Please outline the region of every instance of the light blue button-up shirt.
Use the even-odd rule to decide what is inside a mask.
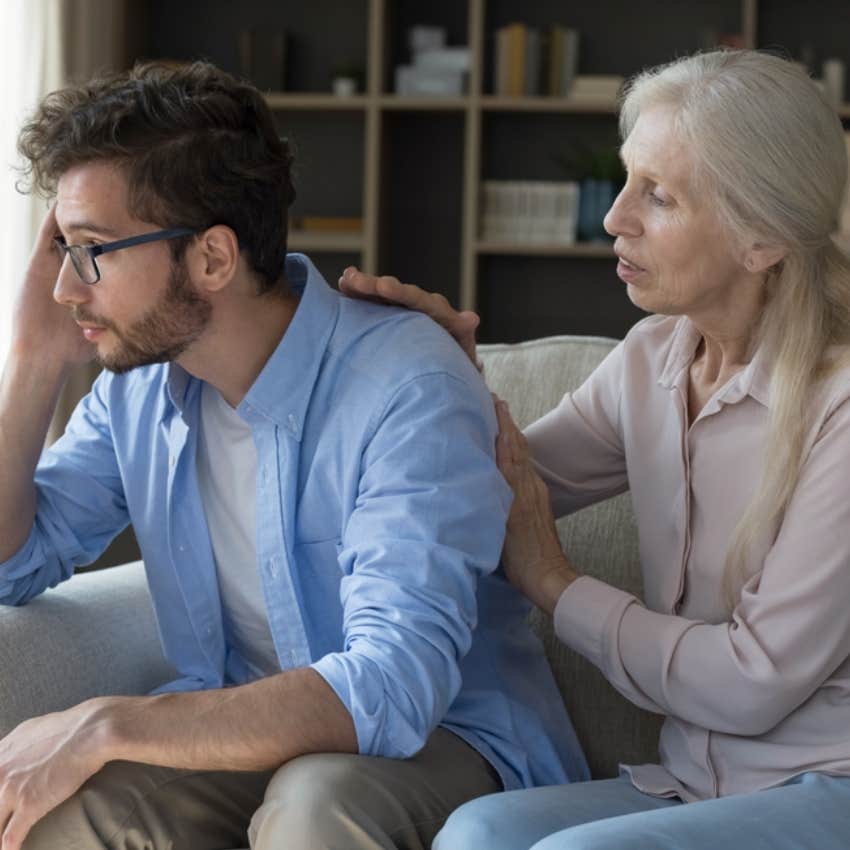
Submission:
[[[455,343],[437,325],[417,314],[339,297],[303,255],[288,255],[285,274],[301,300],[287,332],[236,411],[251,427],[257,450],[257,564],[276,650],[282,670],[310,665],[324,677],[351,713],[361,753],[404,758],[418,752],[438,723],[464,738],[496,767],[507,789],[588,778],[587,768],[539,645],[526,624],[528,605],[496,571],[511,496],[494,463],[495,418],[485,385]],[[33,531],[20,551],[0,567],[0,603],[19,604],[72,575],[75,567],[92,561],[130,520],[141,548],[166,655],[182,676],[160,690],[206,689],[244,683],[252,677],[246,661],[230,646],[222,621],[215,565],[197,480],[196,458],[202,384],[174,363],[140,368],[120,376],[104,372],[75,412],[65,434],[42,458],[37,469],[38,509]]]

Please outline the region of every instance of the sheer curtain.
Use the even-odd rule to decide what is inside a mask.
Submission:
[[[0,367],[4,361],[9,344],[14,294],[21,281],[38,228],[47,208],[44,199],[16,192],[17,164],[16,139],[22,123],[44,95],[71,80],[85,78],[100,70],[122,67],[127,63],[127,0],[1,0],[0,5],[0,103],[2,107],[2,147],[0,157],[4,171],[0,186]],[[63,392],[49,436],[49,443],[60,435],[74,405],[87,391],[96,373],[95,367],[85,367],[72,376]]]
[[[64,59],[61,31],[62,0],[4,0],[0,5],[0,102],[3,116],[0,125],[0,157],[3,173],[0,183],[0,364],[5,360],[11,327],[11,306],[16,288],[26,267],[30,250],[46,207],[44,201],[16,192],[15,185],[18,176],[13,167],[17,164],[16,139],[22,122],[45,93],[62,84]]]

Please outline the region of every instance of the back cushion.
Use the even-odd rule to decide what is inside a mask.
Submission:
[[[657,740],[662,718],[635,707],[611,687],[595,667],[556,640],[550,617],[537,609],[532,614],[532,625],[541,639],[595,779],[616,776],[618,763],[657,761]],[[512,345],[479,346],[479,350],[489,388],[508,403],[515,419],[522,428],[556,406],[565,393],[578,387],[617,342],[603,338],[561,336]],[[557,521],[562,544],[578,570],[641,596],[642,592],[636,528],[628,494],[624,494]]]

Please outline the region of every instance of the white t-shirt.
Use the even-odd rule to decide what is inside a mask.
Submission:
[[[225,631],[230,644],[255,671],[258,677],[281,671],[270,629],[257,565],[256,544],[256,498],[257,453],[250,428],[214,387],[203,383],[197,465],[199,489],[204,507],[216,564]]]

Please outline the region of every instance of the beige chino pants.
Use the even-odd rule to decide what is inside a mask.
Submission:
[[[401,760],[342,754],[318,754],[299,757],[275,771],[253,773],[185,771],[126,762],[112,762],[82,786],[78,792],[37,824],[24,844],[24,850],[231,850],[249,845],[254,850],[425,850],[449,814],[465,801],[502,789],[498,776],[486,760],[454,734],[439,728],[414,758]]]

